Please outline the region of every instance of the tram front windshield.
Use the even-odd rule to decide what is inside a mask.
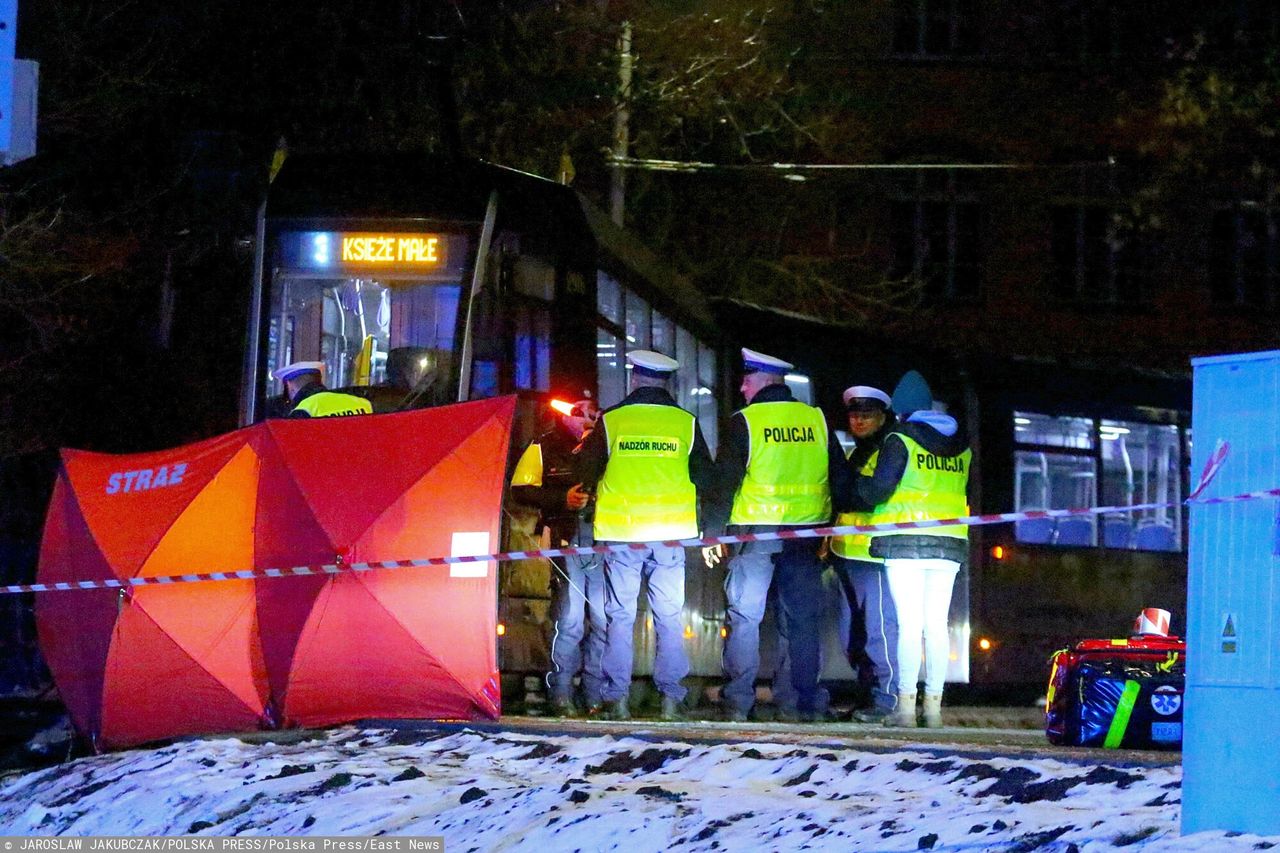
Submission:
[[[466,235],[409,232],[284,231],[275,240],[270,275],[266,343],[265,383],[268,415],[284,414],[283,386],[272,374],[278,368],[297,361],[318,361],[324,364],[324,382],[330,389],[349,388],[374,400],[375,411],[393,411],[449,402],[456,392],[459,355],[458,309],[468,255]]]

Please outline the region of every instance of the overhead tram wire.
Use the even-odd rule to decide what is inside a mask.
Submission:
[[[729,164],[616,156],[609,158],[610,165],[621,168],[647,171],[697,173],[713,172],[772,173],[789,180],[806,180],[805,172],[821,173],[859,171],[909,171],[932,170],[1010,171],[1054,170],[1100,168],[1114,168],[1116,164],[1114,160],[1054,164],[1030,163],[854,163],[783,163]]]

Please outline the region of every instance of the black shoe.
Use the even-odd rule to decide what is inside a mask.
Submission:
[[[624,698],[610,702],[606,702],[603,713],[601,714],[602,718],[613,721],[623,721],[630,720],[631,718],[627,699]]]
[[[775,719],[777,722],[788,723],[796,723],[802,721],[801,715],[793,708],[785,708],[781,707],[776,710]]]
[[[559,717],[570,718],[578,716],[578,710],[572,699],[557,699],[552,702],[551,709],[551,715]]]
[[[729,707],[722,708],[722,719],[727,722],[738,723],[743,723],[748,721],[748,713],[749,712]]]
[[[684,719],[684,715],[680,706],[680,701],[672,696],[664,695],[662,698],[660,716],[661,720],[670,722],[679,721]]]
[[[851,717],[851,721],[861,723],[878,724],[882,724],[886,718],[893,713],[891,709],[878,706],[871,706],[873,707],[853,711]]]

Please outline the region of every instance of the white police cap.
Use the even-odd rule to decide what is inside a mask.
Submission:
[[[842,395],[842,399],[847,408],[854,399],[866,399],[880,401],[887,410],[891,404],[891,399],[888,393],[878,388],[872,386],[856,385],[845,389]]]
[[[762,372],[773,374],[782,375],[795,368],[793,364],[771,356],[744,347],[741,351],[744,364],[744,369],[747,373]]]
[[[320,361],[299,361],[277,369],[273,373],[274,378],[282,382],[294,379],[306,373],[318,373],[322,378],[324,373],[324,363]]]
[[[671,373],[679,367],[679,363],[674,359],[658,352],[646,350],[633,350],[626,353],[626,359],[632,366],[634,372],[639,374],[657,378],[668,378]]]

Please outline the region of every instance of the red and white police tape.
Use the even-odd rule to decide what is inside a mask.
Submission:
[[[784,529],[775,531],[655,542],[602,544],[589,546],[414,559],[347,563],[340,560],[318,565],[146,577],[0,586],[0,594],[127,588],[146,586],[251,579],[343,574],[386,569],[396,569],[494,561],[498,562],[646,549],[655,546],[696,547],[764,541],[814,538],[861,533],[881,533],[951,526],[981,526],[1035,519],[1123,513],[1173,507],[1177,503],[1165,502],[1134,505],[1043,510],[864,525],[846,525]],[[1228,443],[1219,442],[1185,504],[1209,505],[1280,497],[1280,488],[1255,491],[1226,497],[1206,498],[1199,497],[1221,468],[1229,451]]]

